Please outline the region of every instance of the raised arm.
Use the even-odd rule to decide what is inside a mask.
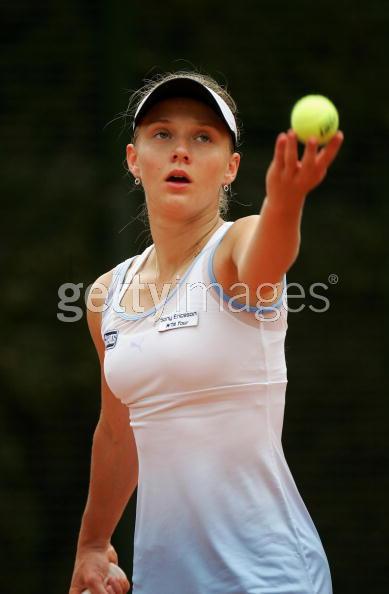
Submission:
[[[289,129],[288,133],[281,133],[277,138],[273,159],[267,172],[266,181],[266,197],[262,205],[260,216],[256,215],[241,220],[241,225],[237,225],[235,234],[232,238],[232,249],[231,258],[236,268],[239,282],[245,283],[255,292],[256,288],[267,283],[278,284],[277,297],[272,288],[263,288],[259,296],[264,300],[264,304],[270,304],[267,300],[274,295],[271,303],[278,299],[282,278],[298,256],[300,244],[300,229],[303,207],[308,193],[322,182],[330,165],[335,158],[343,141],[343,134],[339,131],[326,146],[318,150],[317,142],[312,138],[307,144],[302,159],[298,160],[297,138],[295,133]]]
[[[138,479],[138,461],[135,441],[129,421],[128,409],[113,395],[106,382],[103,367],[105,347],[101,335],[101,313],[96,313],[96,309],[103,305],[104,297],[101,292],[101,285],[109,286],[111,273],[107,273],[98,279],[91,289],[88,300],[87,315],[89,329],[98,354],[101,368],[101,412],[93,437],[89,491],[78,540],[74,571],[69,594],[79,594],[88,587],[92,594],[111,594],[118,592],[125,594],[129,588],[129,583],[115,579],[104,584],[104,580],[108,573],[109,561],[117,562],[117,556],[109,541],[121,517],[125,507],[136,487]],[[118,589],[110,589],[109,584],[115,582]]]

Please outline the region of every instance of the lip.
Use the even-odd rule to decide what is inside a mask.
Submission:
[[[169,191],[176,192],[187,191],[190,187],[191,184],[187,182],[177,182],[165,181],[166,185],[169,190]]]
[[[192,180],[188,173],[185,170],[175,169],[171,171],[170,171],[166,177],[165,180],[169,185],[180,186],[184,186],[189,184],[187,183],[192,183]],[[172,177],[170,176],[174,176],[185,177],[188,181],[186,182],[172,182],[168,181],[169,177]]]

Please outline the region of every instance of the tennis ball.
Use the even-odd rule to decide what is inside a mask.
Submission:
[[[320,95],[307,95],[299,100],[294,106],[291,115],[291,126],[298,138],[302,143],[306,143],[310,137],[314,137],[318,140],[319,144],[326,144],[336,134],[339,124],[339,118],[337,110],[333,103],[327,97]]]
[[[108,577],[113,577],[122,578],[126,579],[126,575],[122,569],[117,565],[111,562],[109,565],[109,569],[107,577],[105,581],[106,584]],[[82,591],[82,594],[91,594],[89,589]]]

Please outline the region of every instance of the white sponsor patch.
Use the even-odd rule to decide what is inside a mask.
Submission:
[[[178,312],[167,316],[161,317],[158,327],[158,332],[169,330],[182,328],[192,326],[197,326],[199,322],[199,316],[197,311],[190,311],[181,313]]]
[[[109,331],[105,333],[104,334],[104,341],[106,350],[113,349],[115,346],[117,341],[118,335],[118,331],[116,330],[112,330],[114,331]]]

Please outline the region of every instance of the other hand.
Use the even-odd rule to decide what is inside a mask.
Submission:
[[[92,594],[127,594],[131,584],[126,580],[111,576],[105,581],[107,576],[110,562],[118,564],[118,556],[113,546],[110,544],[104,548],[85,548],[77,553],[76,561],[71,583],[69,594],[81,594],[84,590],[89,589]]]

